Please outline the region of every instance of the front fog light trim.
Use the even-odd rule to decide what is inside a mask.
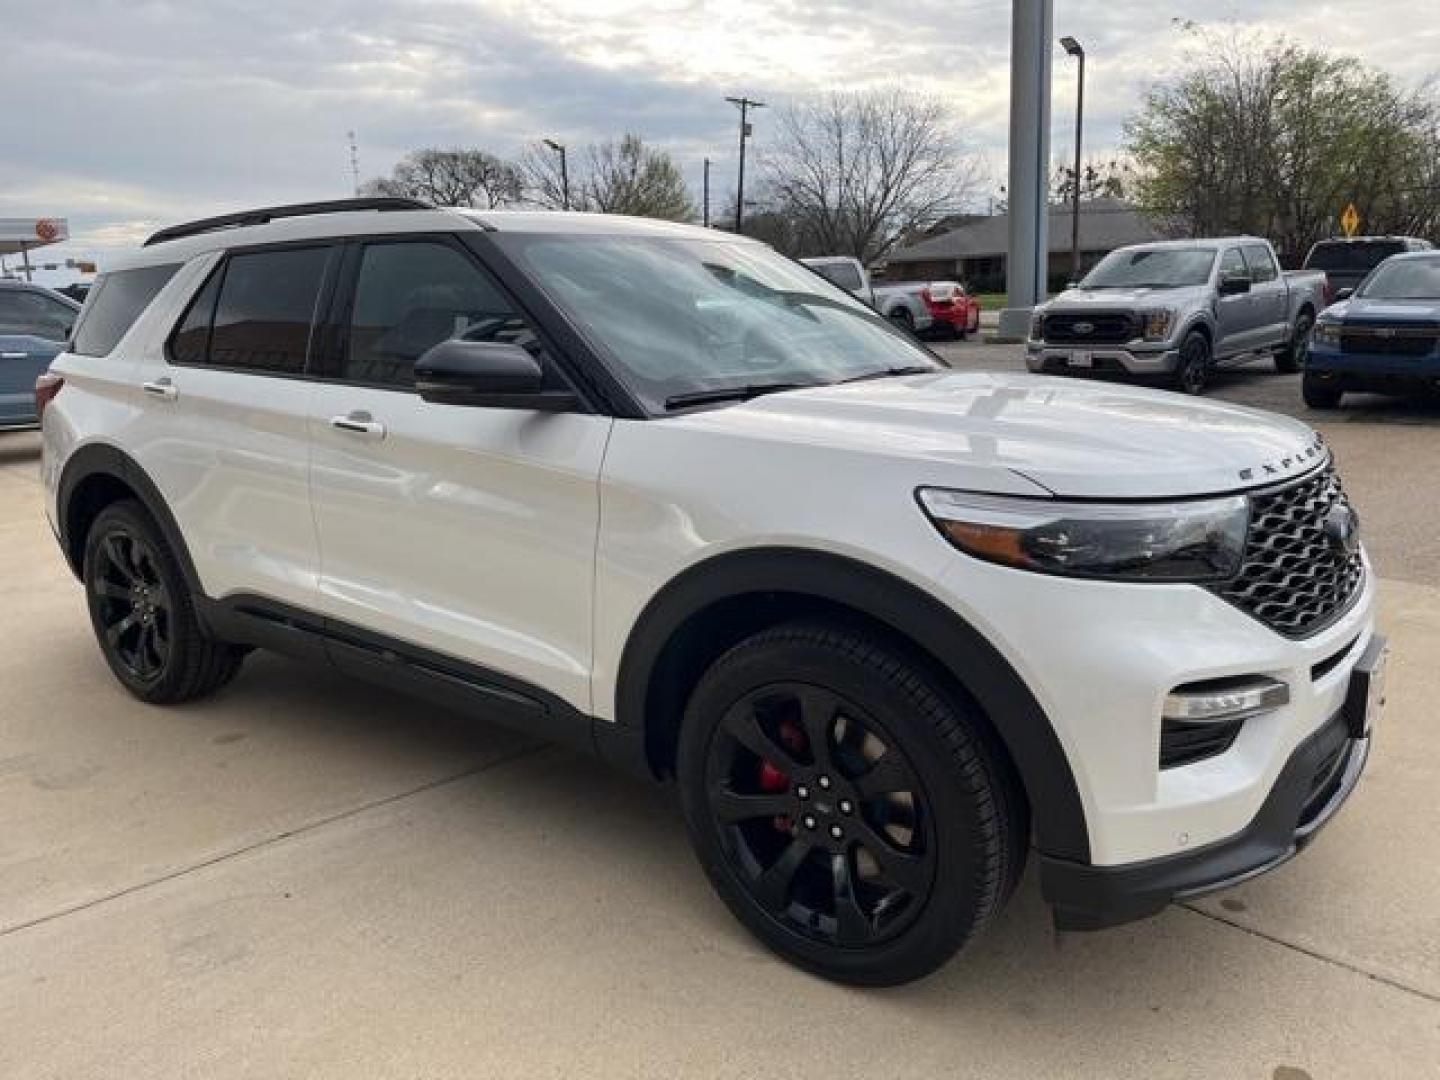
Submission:
[[[1288,684],[1266,676],[1242,679],[1189,684],[1177,688],[1166,695],[1162,710],[1162,719],[1189,724],[1234,722],[1277,709],[1290,703],[1290,689]]]

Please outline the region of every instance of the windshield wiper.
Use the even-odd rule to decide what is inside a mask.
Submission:
[[[820,383],[773,382],[769,383],[752,383],[735,386],[702,389],[669,396],[663,403],[667,410],[705,404],[745,400],[771,393],[789,390],[809,388],[826,384]]]
[[[908,365],[888,368],[849,377],[840,380],[836,385],[905,375],[933,373],[940,369],[924,365]]]

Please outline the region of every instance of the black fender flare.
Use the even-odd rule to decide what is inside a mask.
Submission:
[[[95,476],[113,477],[131,490],[153,518],[178,562],[193,596],[203,598],[205,594],[182,533],[161,492],[139,463],[123,451],[111,444],[93,443],[82,446],[71,455],[64,466],[57,486],[56,511],[58,536],[68,564],[77,578],[82,577],[83,548],[79,548],[70,532],[74,496],[83,483]]]
[[[617,725],[634,733],[644,733],[647,722],[647,698],[655,665],[667,641],[689,618],[717,602],[752,593],[798,594],[850,608],[879,621],[916,644],[965,688],[985,711],[1015,765],[1029,795],[1037,847],[1046,855],[1088,863],[1090,852],[1084,809],[1070,763],[1042,707],[1018,673],[989,641],[957,613],[921,589],[889,573],[845,557],[801,548],[766,548],[716,556],[681,573],[652,598],[633,627],[622,654],[616,693]]]

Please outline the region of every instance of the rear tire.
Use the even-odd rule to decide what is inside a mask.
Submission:
[[[1334,410],[1340,406],[1344,391],[1311,375],[1307,374],[1302,379],[1302,397],[1308,407],[1319,410]]]
[[[1301,371],[1308,356],[1310,333],[1314,323],[1314,317],[1307,311],[1301,311],[1292,330],[1292,339],[1282,350],[1276,353],[1274,360],[1276,370],[1281,373],[1289,374]]]
[[[1000,909],[1021,872],[1028,840],[1027,811],[1007,762],[992,744],[974,707],[866,632],[826,623],[801,622],[781,626],[744,640],[719,659],[700,680],[685,710],[677,770],[690,839],[707,877],[735,916],[766,945],[799,967],[837,981],[875,987],[919,979],[945,963]]]
[[[895,325],[913,335],[915,331],[915,321],[911,312],[902,306],[893,310],[888,317]]]
[[[1175,388],[1193,396],[1203,395],[1208,385],[1211,372],[1211,352],[1209,340],[1200,331],[1193,331],[1184,338],[1173,379]]]
[[[153,704],[173,704],[208,696],[236,676],[246,650],[210,638],[201,625],[180,564],[153,520],[138,502],[127,500],[111,504],[98,515],[85,538],[83,577],[92,626],[105,659],[120,682],[137,698]]]

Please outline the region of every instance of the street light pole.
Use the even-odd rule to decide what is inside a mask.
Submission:
[[[742,233],[743,223],[745,163],[746,144],[747,138],[751,133],[748,121],[748,110],[752,108],[764,108],[766,103],[742,97],[729,97],[725,99],[740,108],[740,127],[736,209],[735,214],[735,231],[737,235]]]
[[[546,146],[558,153],[560,162],[562,193],[562,208],[568,211],[570,207],[570,198],[568,178],[567,152],[565,145],[546,137],[543,141]]]
[[[710,224],[710,172],[711,162],[708,157],[703,160],[703,225],[708,228]]]
[[[1085,64],[1086,55],[1083,48],[1074,37],[1066,36],[1059,40],[1067,53],[1078,60],[1077,98],[1075,128],[1075,161],[1073,178],[1072,207],[1072,253],[1071,281],[1078,282],[1080,278],[1081,262],[1079,235],[1080,212]]]

